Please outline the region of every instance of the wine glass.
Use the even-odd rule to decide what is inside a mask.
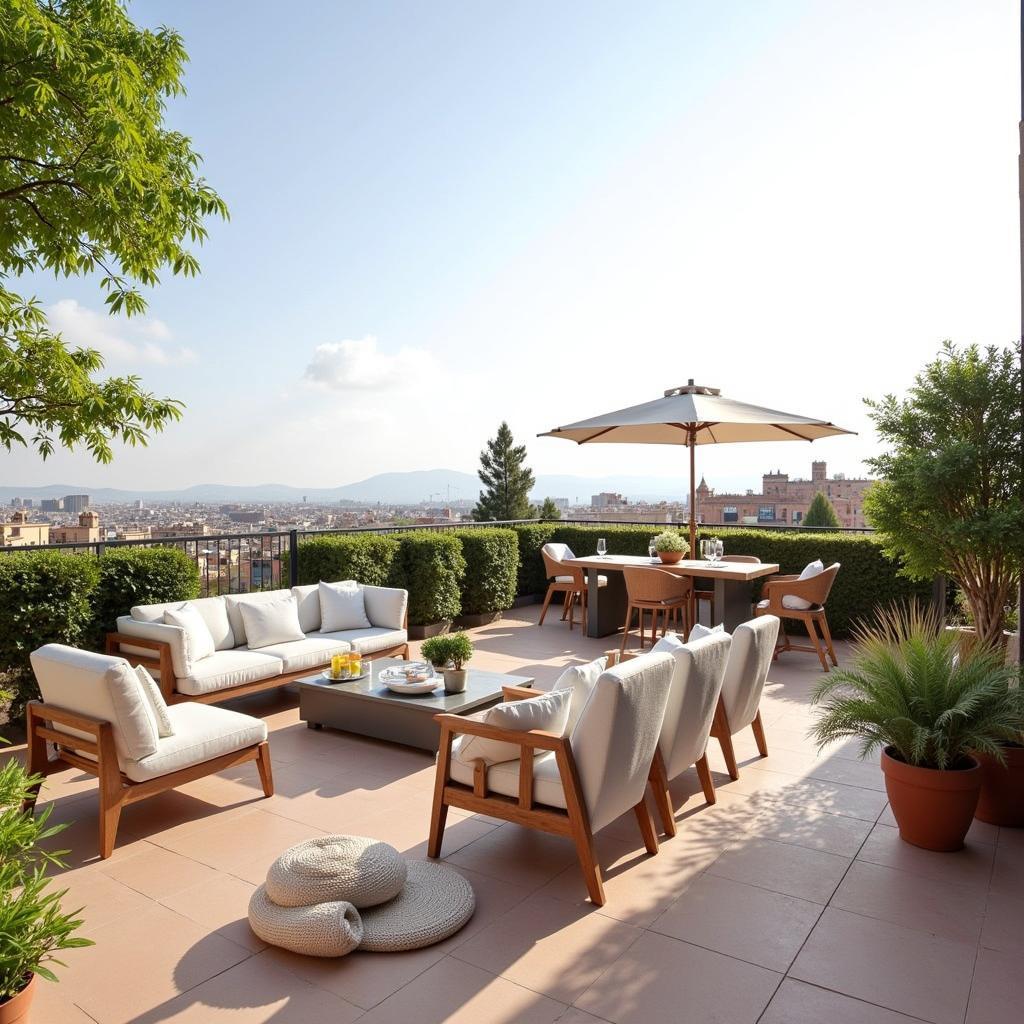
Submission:
[[[606,538],[599,538],[597,541],[597,555],[600,557],[605,557],[607,550]]]
[[[657,558],[657,550],[654,536],[649,539],[649,545],[648,547],[650,559],[653,561]]]
[[[714,540],[715,548],[715,560],[720,562],[724,554],[724,542],[719,539]]]
[[[709,539],[701,540],[701,553],[703,558],[710,563],[714,561],[714,542]]]

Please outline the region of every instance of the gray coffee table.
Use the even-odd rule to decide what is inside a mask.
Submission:
[[[401,659],[372,659],[372,676],[359,681],[332,683],[319,674],[299,679],[300,719],[306,721],[308,728],[319,729],[325,726],[415,747],[436,753],[439,746],[440,730],[433,717],[440,713],[464,715],[488,708],[502,700],[502,686],[533,686],[534,678],[508,675],[469,668],[466,689],[460,694],[447,695],[442,688],[421,696],[395,694],[379,682],[376,677],[383,668],[403,664]]]

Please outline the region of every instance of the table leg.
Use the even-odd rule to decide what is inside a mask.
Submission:
[[[589,567],[586,571],[586,583],[588,590],[588,606],[585,629],[588,637],[598,638],[614,634],[622,628],[624,622],[627,603],[627,598],[623,572],[613,570],[604,570],[608,581],[605,586],[598,586],[598,580],[601,570]]]
[[[738,625],[753,618],[752,607],[752,597],[753,589],[751,583],[720,579],[714,580],[715,608],[715,625],[722,623],[726,631],[731,633]]]

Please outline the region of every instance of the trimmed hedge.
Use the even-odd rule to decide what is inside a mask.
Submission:
[[[111,548],[97,560],[99,571],[98,583],[92,598],[92,622],[89,640],[97,650],[101,649],[106,633],[116,630],[116,617],[128,614],[133,605],[192,600],[200,595],[200,576],[198,565],[181,549],[172,547],[144,548]]]
[[[449,531],[425,531],[404,532],[400,537],[388,585],[406,589],[409,593],[409,626],[417,626],[452,620],[459,614],[461,606],[461,583],[467,568],[460,539]]]
[[[546,593],[547,583],[540,551],[543,545],[551,541],[558,526],[555,522],[520,524],[512,527],[518,538],[518,557],[516,594],[520,597],[542,594]]]
[[[384,586],[389,584],[400,541],[393,536],[370,534],[339,535],[320,536],[300,541],[298,547],[298,581],[300,585],[313,584],[321,580],[330,582],[353,579],[365,585]],[[288,556],[286,551],[282,558],[282,580],[289,580]]]
[[[45,644],[55,642],[79,647],[89,640],[93,618],[92,598],[100,578],[99,562],[91,555],[66,554],[59,551],[11,552],[0,556],[0,672],[0,687],[11,704],[12,718],[20,719],[25,702],[40,697],[29,662],[30,653]]]
[[[512,529],[479,527],[454,531],[460,540],[466,567],[461,583],[461,614],[466,615],[477,615],[506,610],[512,607],[515,599],[519,558],[519,541]]]

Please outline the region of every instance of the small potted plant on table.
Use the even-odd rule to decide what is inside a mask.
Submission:
[[[0,767],[0,1024],[28,1024],[30,1008],[38,977],[51,981],[57,980],[48,964],[64,965],[53,954],[60,950],[90,945],[91,941],[73,934],[81,924],[74,914],[63,913],[60,903],[67,890],[45,891],[49,881],[45,874],[46,865],[64,866],[59,853],[48,852],[39,845],[62,831],[67,825],[48,825],[50,807],[35,817],[30,809],[40,777],[28,775],[18,760],[10,759]]]
[[[464,631],[430,637],[422,643],[421,654],[437,669],[443,670],[446,694],[454,694],[464,692],[466,685],[467,671],[463,666],[471,659],[473,652],[473,644]]]
[[[1019,690],[1008,685],[1015,668],[1004,664],[1000,653],[985,643],[962,650],[957,634],[944,629],[940,613],[913,605],[908,608],[894,607],[879,613],[877,624],[855,629],[852,666],[831,673],[815,690],[812,699],[823,710],[812,732],[820,747],[849,736],[862,740],[862,756],[882,747],[881,765],[889,801],[903,840],[936,852],[960,849],[974,815],[981,787],[981,768],[974,752],[981,752],[1003,761],[1002,744],[1020,736],[1024,721],[1024,701]]]
[[[670,529],[657,534],[654,539],[654,547],[662,563],[667,564],[677,564],[689,551],[689,543],[683,535],[675,530]]]

